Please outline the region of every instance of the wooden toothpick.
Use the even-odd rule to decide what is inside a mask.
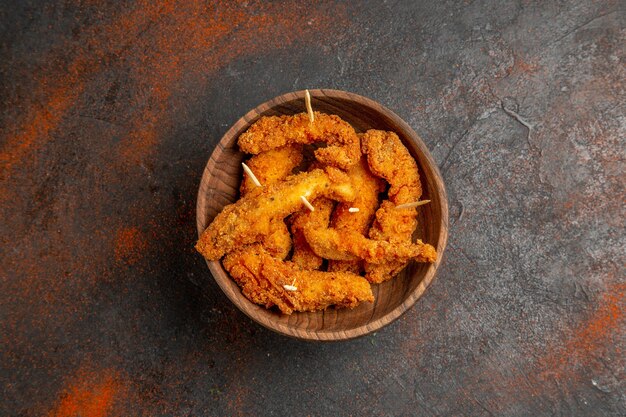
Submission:
[[[310,122],[313,123],[314,121],[314,115],[313,110],[311,104],[311,98],[310,93],[308,89],[306,89],[305,92],[305,101],[306,107]]]
[[[294,278],[291,285],[286,285],[288,284],[283,285],[284,289],[288,291],[297,291],[297,287],[295,285],[296,279]]]
[[[243,168],[246,173],[257,187],[261,187],[262,186],[261,184],[250,168],[244,163],[242,163]]]
[[[300,196],[300,198],[305,206],[312,212],[316,210],[315,209],[313,205],[309,202],[305,196]]]
[[[420,200],[422,201],[418,201],[409,203],[402,204],[395,207],[397,209],[415,208],[416,207],[427,204],[431,202],[431,200]]]

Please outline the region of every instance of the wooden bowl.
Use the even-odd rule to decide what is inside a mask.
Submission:
[[[419,225],[415,236],[436,247],[439,257],[435,264],[412,263],[394,279],[379,285],[372,285],[375,298],[374,303],[364,303],[354,309],[330,309],[312,313],[295,313],[288,315],[256,305],[244,297],[236,283],[232,280],[219,261],[207,262],[213,277],[230,300],[245,314],[263,326],[284,335],[307,340],[333,341],[350,339],[376,331],[398,318],[416,303],[432,281],[443,255],[447,240],[448,220],[448,207],[444,183],[436,165],[422,140],[400,117],[381,105],[367,98],[343,91],[322,89],[310,90],[313,110],[338,115],[361,132],[374,128],[396,132],[414,157],[419,167],[423,191],[422,199],[429,199],[432,203],[419,207]],[[246,156],[237,149],[237,138],[253,123],[262,116],[277,115],[289,115],[305,111],[304,90],[282,95],[266,102],[251,110],[234,124],[221,139],[206,165],[200,185],[197,203],[197,228],[200,235],[224,206],[237,200],[242,173],[241,163]]]

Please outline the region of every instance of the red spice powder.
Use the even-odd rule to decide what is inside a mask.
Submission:
[[[167,25],[161,25],[150,32],[146,48],[142,48],[138,61],[130,63],[130,77],[148,87],[150,94],[143,109],[133,117],[129,134],[120,144],[120,153],[123,161],[128,165],[138,164],[144,158],[150,155],[159,141],[160,124],[170,119],[172,111],[169,101],[175,92],[182,92],[181,80],[185,76],[199,81],[210,73],[223,67],[237,58],[248,54],[283,48],[294,43],[297,39],[308,38],[319,32],[328,32],[341,16],[341,9],[332,16],[318,15],[297,2],[278,5],[251,2],[248,6],[229,2],[218,2],[210,6],[198,1],[187,1],[167,11]]]
[[[107,371],[100,373],[81,372],[82,374],[78,380],[63,390],[58,405],[48,413],[48,417],[104,417],[108,415],[120,390],[120,385],[115,377],[115,373],[111,371]]]
[[[626,303],[624,296],[626,289],[626,284],[622,283],[609,286],[609,287],[600,300],[599,308],[595,312],[589,319],[576,329],[571,338],[565,344],[565,352],[560,356],[558,361],[562,364],[571,362],[572,358],[581,360],[603,347],[611,337],[624,329],[624,310]],[[615,345],[620,355],[619,346]]]
[[[85,36],[78,42],[69,42],[59,46],[60,56],[70,49],[73,58],[64,70],[40,75],[37,80],[38,87],[33,92],[33,97],[44,97],[43,102],[37,101],[23,109],[24,116],[17,125],[5,130],[12,133],[7,137],[0,151],[0,204],[8,200],[11,194],[7,183],[12,169],[18,164],[27,160],[50,139],[50,134],[56,129],[84,91],[89,79],[102,68],[102,64],[107,62],[107,56],[119,54],[126,46],[126,39],[133,39],[165,9],[163,5],[156,6],[149,2],[142,2],[136,10],[122,12],[120,16],[110,21],[106,20],[84,30]],[[42,61],[55,61],[58,57],[53,53]]]
[[[125,263],[131,265],[136,263],[145,256],[145,251],[148,246],[148,242],[137,227],[126,227],[119,230],[116,235],[114,249],[116,262],[121,263]]]
[[[20,129],[22,132],[20,135],[9,138],[7,143],[0,151],[0,179],[8,177],[8,171],[35,146],[38,138],[47,137],[51,131],[56,127],[64,114],[82,92],[85,85],[81,82],[73,82],[71,88],[67,85],[61,85],[49,94],[49,100],[41,111],[35,113],[29,122]]]
[[[618,357],[623,356],[618,344],[613,342],[613,338],[619,337],[624,328],[624,313],[626,284],[622,283],[608,284],[607,290],[599,298],[598,307],[589,318],[583,321],[573,329],[569,336],[563,340],[552,344],[547,347],[545,354],[539,357],[525,375],[518,375],[506,383],[506,388],[520,396],[522,387],[528,387],[529,393],[536,395],[535,390],[544,384],[546,380],[574,381],[581,377],[580,369],[597,365],[597,358],[602,356],[609,347],[615,349]]]
[[[85,29],[83,38],[58,49],[63,52],[70,49],[74,55],[67,70],[60,74],[48,74],[39,80],[39,91],[33,95],[47,97],[47,101],[26,108],[22,124],[8,130],[17,133],[7,139],[0,153],[0,178],[7,176],[9,171],[48,141],[50,134],[59,124],[85,89],[86,85],[110,60],[110,56],[119,56],[127,67],[130,78],[148,92],[148,97],[138,97],[138,110],[129,121],[130,131],[120,145],[121,159],[131,164],[151,153],[158,140],[159,123],[168,118],[169,110],[168,102],[174,90],[179,88],[183,74],[198,77],[227,65],[234,59],[250,53],[259,53],[288,46],[300,39],[312,38],[319,33],[327,33],[343,24],[342,9],[337,7],[332,13],[322,13],[297,1],[281,4],[257,2],[236,3],[220,1],[209,4],[199,0],[155,2],[138,1],[135,9]]]
[[[118,15],[101,16],[92,27],[81,27],[76,38],[60,42],[48,56],[38,57],[39,62],[68,62],[61,67],[38,68],[35,88],[22,98],[22,116],[4,130],[0,147],[0,203],[12,193],[20,192],[25,201],[36,187],[16,187],[9,183],[12,174],[33,164],[53,135],[63,136],[60,130],[69,115],[80,112],[82,104],[97,100],[84,100],[85,94],[105,96],[114,77],[126,95],[112,106],[117,112],[115,135],[122,135],[119,143],[103,160],[112,166],[96,166],[95,171],[104,175],[95,180],[104,183],[118,180],[118,176],[107,176],[107,172],[119,172],[116,168],[130,167],[153,156],[163,137],[164,127],[173,120],[184,124],[189,119],[175,112],[184,107],[183,100],[200,97],[213,73],[239,58],[279,50],[302,40],[315,40],[320,32],[332,38],[346,26],[343,9],[326,10],[295,1],[273,4],[252,1],[240,4],[226,1],[204,2],[198,0],[157,2],[138,0],[128,9],[120,10]],[[90,214],[98,225],[91,233],[80,232],[71,219],[85,216],[81,196],[57,196],[69,201],[52,205],[51,226],[43,230],[36,225],[29,229],[18,229],[20,255],[7,260],[12,274],[21,277],[8,283],[6,289],[15,304],[8,324],[9,338],[17,345],[30,347],[30,334],[36,331],[47,337],[50,323],[70,329],[92,308],[89,288],[101,281],[102,275],[110,273],[110,263],[133,265],[148,256],[153,233],[163,238],[163,224],[149,224],[154,207],[136,214],[138,225],[127,225],[121,216],[96,207]],[[110,416],[114,407],[124,407],[120,389],[134,389],[131,384],[121,386],[114,372],[83,372],[66,387],[48,415],[56,417],[73,416]],[[253,397],[252,392],[240,389],[233,407],[241,410]],[[112,348],[106,344],[95,348],[98,357],[106,357]],[[83,188],[68,183],[59,187],[60,192],[74,192]],[[127,187],[144,185],[145,179],[136,177]],[[98,198],[105,200],[110,197],[94,186]],[[193,217],[193,205],[183,215]],[[245,371],[245,361],[239,365]]]
[[[535,74],[539,69],[539,65],[537,56],[529,57],[524,57],[523,55],[514,53],[514,64],[509,70],[507,75],[512,74]]]
[[[626,283],[614,283],[608,285],[607,290],[600,296],[597,309],[593,312],[589,318],[583,321],[571,331],[567,337],[560,341],[548,345],[544,354],[537,359],[532,369],[539,371],[534,376],[541,380],[548,376],[560,379],[574,379],[577,374],[576,370],[582,367],[591,365],[595,362],[594,358],[602,356],[604,350],[612,346],[617,352],[619,357],[621,353],[620,347],[612,342],[613,338],[623,332],[624,326],[624,310],[625,304],[624,293],[626,289]],[[525,379],[534,375],[526,375]],[[520,385],[516,382],[514,386]]]

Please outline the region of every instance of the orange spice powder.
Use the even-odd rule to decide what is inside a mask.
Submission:
[[[572,355],[582,357],[597,350],[616,332],[624,331],[624,310],[626,302],[624,295],[626,288],[626,284],[620,282],[619,284],[611,285],[601,298],[601,303],[599,307],[588,321],[587,321],[574,332],[573,336],[565,346],[565,356]],[[562,356],[561,361],[567,360]]]
[[[137,227],[126,227],[117,231],[114,250],[116,262],[130,265],[134,264],[144,257],[145,251],[148,246],[148,242],[141,232]]]
[[[342,9],[338,8],[331,13],[324,13],[295,1],[282,4],[256,2],[238,3],[220,1],[208,4],[199,0],[155,2],[140,0],[133,9],[84,30],[85,34],[79,45],[71,43],[57,50],[64,51],[68,48],[74,54],[67,71],[62,74],[47,74],[39,79],[39,91],[35,94],[48,98],[45,102],[26,108],[22,124],[11,129],[15,134],[7,139],[0,152],[0,178],[6,176],[13,167],[43,146],[91,81],[110,61],[110,56],[119,56],[127,67],[130,81],[143,85],[147,95],[145,102],[138,104],[128,123],[130,130],[120,143],[120,157],[126,164],[134,164],[151,153],[158,142],[160,123],[170,115],[169,102],[173,91],[178,91],[183,74],[198,78],[207,73],[223,67],[234,59],[250,53],[257,53],[286,47],[301,39],[310,38],[342,25]]]
[[[84,88],[84,84],[80,82],[73,82],[71,88],[66,85],[62,85],[51,92],[48,101],[42,110],[35,113],[30,121],[21,128],[22,134],[9,138],[7,143],[0,151],[0,179],[7,177],[13,165],[23,157],[36,145],[38,138],[47,137],[53,129],[57,126],[63,115],[70,107],[82,92]]]
[[[543,378],[543,374],[552,376],[556,378],[566,378],[570,379],[574,377],[576,368],[589,363],[605,349],[612,345],[620,353],[620,347],[612,342],[613,338],[622,332],[624,328],[624,314],[625,302],[624,295],[626,288],[626,283],[614,283],[609,285],[599,299],[598,307],[587,320],[583,321],[571,331],[570,335],[558,344],[553,344],[547,349],[545,354],[538,358],[537,363],[538,368],[543,370],[538,377]]]
[[[41,143],[56,126],[84,89],[87,78],[100,69],[100,63],[107,53],[114,53],[117,45],[125,37],[131,38],[146,24],[156,16],[159,9],[155,7],[151,8],[143,7],[124,15],[112,23],[108,22],[93,27],[86,31],[88,35],[84,45],[76,51],[76,57],[62,74],[51,74],[39,78],[40,92],[49,99],[42,105],[25,110],[29,114],[24,120],[24,124],[17,129],[18,134],[10,138],[0,152],[0,167],[10,169],[12,164],[18,161],[29,149],[39,147]],[[98,37],[101,32],[105,36]],[[64,45],[61,51],[68,46]]]
[[[76,382],[65,389],[62,394],[58,405],[48,413],[48,417],[106,417],[111,410],[117,395],[120,390],[120,384],[116,381],[114,373],[107,371],[101,374],[92,374],[82,375]]]
[[[296,2],[280,5],[252,2],[246,6],[230,2],[218,2],[208,7],[204,2],[187,1],[167,11],[167,25],[150,32],[147,46],[137,62],[130,66],[130,77],[148,86],[150,94],[143,109],[133,116],[129,134],[121,141],[119,150],[122,161],[127,165],[137,164],[152,153],[159,142],[159,134],[162,123],[170,119],[172,111],[169,101],[175,92],[183,92],[181,84],[183,76],[198,80],[227,65],[235,59],[250,54],[283,48],[292,44],[299,39],[310,38],[316,33],[329,31],[341,18],[341,9],[332,16],[320,15]]]

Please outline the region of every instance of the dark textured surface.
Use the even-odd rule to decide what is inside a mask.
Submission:
[[[620,1],[506,2],[496,0],[301,4],[296,2],[261,4],[116,2],[5,2],[0,8],[0,240],[0,416],[66,415],[507,415],[617,416],[626,414],[624,180],[626,11]],[[424,138],[440,165],[448,187],[452,219],[449,246],[437,280],[407,315],[374,336],[337,344],[309,344],[277,336],[252,323],[229,303],[210,278],[205,263],[193,250],[195,193],[209,153],[230,124],[255,105],[286,91],[319,87],[342,89],[371,97],[397,112]]]

